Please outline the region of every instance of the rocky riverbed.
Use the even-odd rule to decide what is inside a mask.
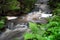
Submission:
[[[48,17],[51,17],[53,15],[49,13],[51,13],[51,9],[49,9],[48,0],[38,0],[35,5],[37,6],[33,9],[33,11],[25,15],[24,15],[17,17],[11,16],[7,16],[7,21],[8,19],[7,23],[7,27],[6,31],[1,34],[0,36],[0,40],[16,40],[14,39],[20,40],[24,40],[23,36],[25,32],[29,32],[30,31],[29,26],[29,22],[42,23],[42,24],[45,23],[49,22],[45,19]]]

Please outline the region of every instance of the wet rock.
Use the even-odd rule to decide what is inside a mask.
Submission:
[[[24,33],[28,30],[26,29],[17,29],[13,30],[5,30],[7,31],[0,36],[0,40],[15,40],[16,37],[18,40],[25,40],[23,39],[24,37],[23,38]]]
[[[38,4],[41,3],[47,4],[49,0],[37,0],[36,4],[37,2]]]
[[[43,18],[52,17],[52,14],[41,14],[41,18]]]
[[[16,22],[11,21],[13,22],[8,22],[8,28],[12,30],[19,28],[27,28],[28,26],[27,25],[29,24],[25,23],[24,23],[19,22],[18,24],[16,20],[15,19]]]
[[[17,18],[16,20],[14,19],[14,20],[11,20],[8,23],[9,26],[8,27],[9,29],[15,29],[15,28],[19,28],[20,27],[21,28],[21,27],[24,27],[24,26],[27,27],[28,24],[28,22],[32,21],[31,22],[37,22],[40,23],[43,20],[43,22],[45,22],[45,19],[40,19],[41,17],[45,17],[46,18],[46,17],[49,17],[49,15],[48,16],[47,15],[42,15],[42,14],[47,14],[48,13],[49,14],[51,11],[50,12],[49,5],[46,4],[45,2],[48,2],[49,0],[37,0],[37,2],[35,4],[36,4],[35,9],[34,8],[33,11],[25,15],[23,15],[18,18],[17,17],[14,17]],[[41,4],[40,2],[43,2],[43,4]],[[11,18],[10,18],[11,19]]]
[[[6,17],[8,21],[9,20],[17,19],[17,17],[13,16],[8,16]]]
[[[39,8],[43,11],[41,12],[44,12],[50,14],[51,12],[50,8],[49,10],[49,5],[43,4],[41,4]]]
[[[23,22],[23,19],[22,22],[20,17],[18,20],[18,17],[11,16],[7,16],[7,21],[8,19],[6,26],[7,24],[7,28],[13,30],[19,28],[27,28],[27,23]],[[20,19],[20,20],[19,21],[19,19]]]

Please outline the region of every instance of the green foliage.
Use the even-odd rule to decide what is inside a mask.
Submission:
[[[35,22],[34,24],[30,22],[29,25],[29,26],[33,33],[38,33],[39,28],[37,28],[37,24]]]
[[[19,40],[19,39],[15,37],[15,38],[12,39],[14,40]]]
[[[54,15],[60,15],[60,8],[57,8],[53,10]]]
[[[1,30],[4,26],[4,20],[0,20],[0,28]]]
[[[50,21],[59,22],[60,22],[60,16],[53,15],[55,16],[51,17]]]
[[[29,39],[35,38],[34,34],[30,33],[26,33],[24,37],[26,39],[24,40]]]
[[[30,30],[31,28],[31,33],[26,34],[28,33],[26,33],[25,38],[24,36],[25,40],[31,39],[32,38],[34,40],[34,38],[37,38],[39,40],[60,40],[60,17],[55,15],[54,16],[50,18],[49,23],[45,24],[38,24],[30,22],[29,25]],[[32,35],[29,35],[30,34]]]
[[[35,6],[34,5],[36,1],[37,0],[23,0],[23,5],[22,3],[23,7],[21,7],[22,11],[25,13],[27,13],[31,11]]]
[[[52,14],[56,15],[60,15],[60,0],[50,0],[49,3],[50,6],[52,10]]]
[[[16,0],[1,0],[0,3],[0,15],[7,15],[7,12],[10,11],[20,10],[20,6],[19,8],[20,3]]]
[[[20,3],[16,0],[6,0],[6,3],[9,10],[11,10],[20,9],[19,4]]]
[[[4,10],[8,10],[6,9],[11,10],[19,9],[19,5],[18,7],[19,3],[17,0],[6,0],[2,2],[5,4],[1,4],[1,8]]]
[[[57,8],[57,7],[60,3],[60,0],[49,0],[49,4],[52,9]]]
[[[26,32],[25,39],[25,40],[32,39],[30,40],[34,40],[35,37],[35,40],[45,40],[45,37],[41,36],[43,35],[45,31],[44,30],[42,26],[42,28],[38,27],[41,26],[35,23],[30,22],[29,24],[29,28],[30,28],[32,32],[27,34]],[[31,35],[30,36],[30,34],[31,34]],[[29,37],[30,37],[30,38],[29,39]],[[32,37],[32,38],[31,39],[31,37]]]
[[[35,6],[34,5],[36,1],[36,0],[4,0],[5,1],[1,0],[1,2],[0,2],[0,14],[8,15],[8,14],[11,11],[15,13],[15,12],[18,12],[19,15],[19,12],[22,12],[22,13],[28,13],[28,12],[31,12],[32,10]],[[2,13],[2,11],[5,13]],[[3,3],[2,5],[1,2]],[[8,12],[8,13],[7,13]]]
[[[0,22],[0,29],[2,29],[4,27],[5,23],[5,17],[1,17]]]

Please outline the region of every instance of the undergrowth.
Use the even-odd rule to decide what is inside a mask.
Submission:
[[[4,17],[0,17],[0,29],[4,28],[6,19],[5,16]]]
[[[29,23],[29,28],[31,29],[31,33],[25,33],[24,38],[24,40],[60,40],[60,17],[55,15],[54,16],[50,18],[49,22],[46,24],[38,24],[30,22]]]
[[[60,0],[50,0],[49,2],[50,8],[51,6],[53,16],[51,18],[47,18],[49,19],[47,24],[38,24],[30,22],[29,25],[30,30],[31,28],[31,33],[26,33],[24,36],[24,40],[60,40]],[[30,34],[31,34],[31,35],[30,36]]]
[[[52,10],[52,14],[55,15],[60,15],[60,0],[50,0],[49,3],[50,6]]]

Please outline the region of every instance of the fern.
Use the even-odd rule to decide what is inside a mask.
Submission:
[[[29,27],[31,29],[31,35],[27,35],[27,32],[26,35],[25,35],[26,37],[25,37],[25,40],[31,39],[32,36],[32,40],[35,38],[36,38],[37,40],[60,40],[59,38],[60,38],[60,35],[58,36],[58,34],[60,34],[60,19],[59,19],[60,17],[59,16],[53,16],[52,18],[50,18],[49,23],[46,24],[36,24],[37,23],[29,22]],[[30,34],[29,32],[28,34]],[[26,35],[27,35],[27,36]],[[30,37],[30,38],[29,37]]]
[[[0,20],[0,28],[1,30],[4,26],[4,20]]]

